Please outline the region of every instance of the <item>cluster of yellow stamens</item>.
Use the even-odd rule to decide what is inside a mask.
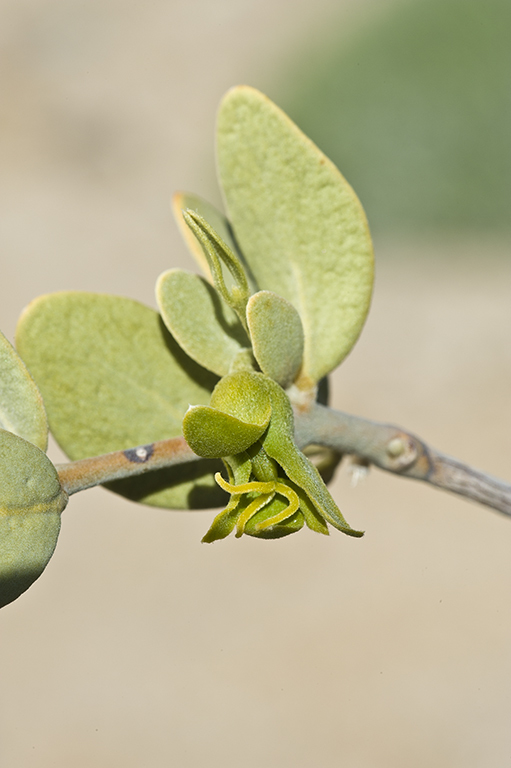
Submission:
[[[236,523],[236,537],[241,537],[249,520],[269,503],[278,494],[287,499],[289,503],[285,509],[261,522],[255,526],[256,532],[262,531],[277,525],[290,517],[299,509],[300,503],[298,495],[290,486],[279,480],[273,480],[264,482],[258,481],[252,481],[238,485],[234,485],[224,480],[220,473],[215,473],[215,480],[222,489],[231,494],[231,498],[226,508],[221,514],[223,516],[235,510],[244,494],[257,493],[257,497],[253,499],[240,515]]]

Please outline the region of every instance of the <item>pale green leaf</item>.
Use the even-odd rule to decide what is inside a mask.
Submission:
[[[269,291],[260,291],[251,297],[247,305],[247,319],[254,355],[263,373],[273,379],[284,388],[289,387],[295,379],[301,367],[304,349],[304,337],[302,324],[299,316],[294,306],[281,297]]]
[[[17,348],[39,386],[45,401],[51,430],[64,451],[74,460],[181,435],[182,418],[190,403],[207,403],[217,378],[188,358],[168,332],[157,313],[133,300],[114,296],[75,292],[64,292],[41,297],[30,305],[20,319],[17,334]],[[207,507],[222,503],[211,474],[213,468],[211,462],[191,467],[174,467],[110,484],[109,488],[138,501],[170,508]]]
[[[46,450],[48,437],[48,427],[45,409],[40,392],[22,360],[4,335],[0,331],[0,428],[7,430],[38,446],[41,450]]]
[[[218,119],[218,163],[220,176],[235,237],[260,288],[273,291],[291,302],[299,312],[305,332],[305,344],[302,386],[307,386],[307,379],[316,382],[337,366],[349,352],[359,335],[369,307],[373,280],[373,251],[365,214],[356,195],[337,169],[276,105],[255,89],[242,86],[228,92],[221,103]]]
[[[214,288],[201,277],[174,268],[162,274],[158,280],[156,288],[156,295],[162,318],[175,339],[190,357],[205,368],[221,376],[228,374],[232,362],[240,350],[249,346],[250,342],[234,311],[226,305]]]
[[[60,515],[67,502],[67,494],[62,491],[56,470],[44,452],[33,444],[8,431],[0,430],[0,607],[12,602],[30,586],[42,573],[53,553],[60,529]]]

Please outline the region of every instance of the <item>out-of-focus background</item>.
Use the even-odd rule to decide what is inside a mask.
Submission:
[[[438,448],[503,478],[511,479],[511,230],[510,226],[511,144],[511,7],[506,0],[216,0],[87,0],[3,0],[0,10],[0,259],[0,327],[12,338],[18,313],[36,295],[65,288],[126,294],[152,305],[155,278],[170,266],[192,267],[171,218],[168,200],[175,189],[191,190],[219,203],[214,173],[215,106],[227,88],[242,81],[258,87],[281,105],[338,164],[365,204],[376,241],[377,279],[372,312],[358,346],[333,378],[333,403],[344,410],[407,427]],[[354,489],[343,467],[332,490],[351,524],[368,531],[361,542],[334,533],[328,540],[307,532],[278,541],[230,540],[207,547],[199,542],[211,520],[211,512],[176,512],[140,507],[98,488],[74,497],[65,513],[59,545],[42,579],[0,615],[0,765],[12,768],[104,767],[257,768],[508,768],[511,760],[511,606],[511,520],[423,485],[374,471]]]

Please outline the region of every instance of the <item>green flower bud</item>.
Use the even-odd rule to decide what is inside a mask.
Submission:
[[[68,497],[60,484],[56,469],[43,451],[32,444],[8,431],[0,430],[0,608],[17,599],[40,576],[51,557],[55,548],[60,528],[60,516],[67,503]]]
[[[288,396],[279,384],[264,374],[251,371],[241,371],[227,375],[220,380],[213,391],[209,406],[191,406],[183,419],[183,435],[193,451],[200,456],[211,458],[222,458],[229,477],[228,481],[216,472],[215,479],[222,489],[232,495],[228,505],[214,520],[202,541],[209,542],[227,537],[235,528],[237,538],[244,534],[264,538],[279,538],[301,529],[305,525],[316,532],[328,535],[328,523],[347,534],[358,537],[364,535],[349,526],[328,491],[318,471],[295,444],[293,412]]]

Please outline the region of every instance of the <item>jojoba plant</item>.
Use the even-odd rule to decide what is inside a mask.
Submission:
[[[17,351],[0,335],[0,606],[15,600],[43,571],[53,552],[68,495],[99,484],[139,503],[174,509],[222,508],[202,540],[209,543],[233,533],[266,539],[284,537],[304,527],[326,535],[330,526],[355,538],[363,534],[349,526],[325,485],[343,453],[353,454],[358,460],[472,495],[449,480],[449,460],[402,430],[333,411],[326,406],[326,376],[341,363],[356,342],[368,312],[373,284],[373,250],[365,214],[353,190],[335,167],[277,106],[255,89],[243,86],[228,91],[219,108],[217,136],[218,170],[227,216],[194,194],[180,193],[174,197],[174,210],[179,227],[204,276],[172,268],[158,278],[156,290],[159,313],[131,299],[102,294],[63,292],[43,296],[32,302],[20,317],[16,337]],[[46,456],[48,426],[71,462],[55,467]],[[504,511],[501,492],[498,504],[482,492],[477,499]],[[461,471],[473,472],[457,462],[457,484]]]

